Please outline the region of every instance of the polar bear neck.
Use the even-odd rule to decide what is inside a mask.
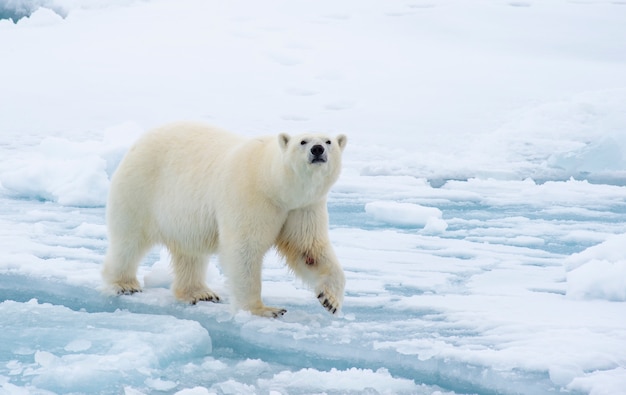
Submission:
[[[272,157],[272,174],[271,181],[265,184],[265,190],[277,204],[288,210],[304,207],[317,203],[325,199],[331,187],[337,179],[339,174],[338,167],[334,160],[322,165],[311,164],[303,162],[292,163],[280,155]]]

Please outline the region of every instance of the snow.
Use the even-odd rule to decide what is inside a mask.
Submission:
[[[485,1],[479,0],[302,2],[140,1],[11,0],[0,3],[1,90],[0,99],[0,394],[88,393],[267,394],[341,393],[472,394],[621,394],[626,386],[626,111],[626,5],[619,1]],[[272,251],[264,259],[264,300],[289,310],[281,319],[269,320],[230,310],[228,287],[216,259],[212,258],[206,281],[226,302],[189,306],[175,301],[169,289],[172,280],[167,250],[153,249],[138,270],[144,293],[114,298],[101,292],[100,268],[107,245],[104,209],[110,178],[127,149],[145,130],[177,119],[203,121],[249,136],[313,130],[349,136],[342,176],[329,195],[330,235],[347,277],[345,304],[340,317],[331,317]]]
[[[567,275],[567,295],[576,298],[594,298],[625,302],[626,298],[626,258],[624,254],[624,246],[626,242],[626,234],[622,234],[610,238],[598,245],[589,248],[580,253],[571,255],[566,262],[569,271]]]

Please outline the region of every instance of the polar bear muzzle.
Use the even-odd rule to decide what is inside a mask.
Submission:
[[[309,157],[309,163],[326,163],[327,161],[327,156],[325,148],[321,145],[318,144],[313,146],[310,150]]]

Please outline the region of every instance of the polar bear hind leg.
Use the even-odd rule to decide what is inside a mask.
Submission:
[[[170,253],[172,257],[172,265],[174,273],[174,282],[172,287],[175,297],[180,300],[195,304],[199,301],[205,301],[220,302],[219,296],[206,286],[205,281],[208,264],[207,256],[187,255],[179,253],[170,249]]]
[[[118,294],[132,294],[137,292],[141,292],[141,287],[137,279],[136,275],[138,267],[142,258],[146,253],[150,246],[138,242],[133,243],[111,240],[110,245],[105,258],[102,274],[112,292]]]

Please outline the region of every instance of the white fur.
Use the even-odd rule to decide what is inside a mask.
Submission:
[[[328,239],[327,193],[339,176],[342,152],[347,142],[344,135],[333,138],[318,134],[247,139],[203,125],[184,123],[167,126],[148,133],[133,146],[121,163],[112,179],[107,209],[107,222],[110,245],[104,262],[103,277],[116,293],[132,293],[141,290],[135,274],[141,259],[150,247],[157,243],[165,245],[171,253],[174,275],[173,292],[178,299],[194,303],[200,300],[220,300],[204,282],[209,255],[219,253],[220,263],[229,280],[235,305],[258,315],[281,316],[286,310],[264,306],[261,297],[261,272],[263,255],[275,245],[296,275],[312,286],[323,305],[332,313],[341,307],[345,282],[344,275]],[[311,150],[316,144],[324,147],[327,161],[323,163],[311,163]]]

